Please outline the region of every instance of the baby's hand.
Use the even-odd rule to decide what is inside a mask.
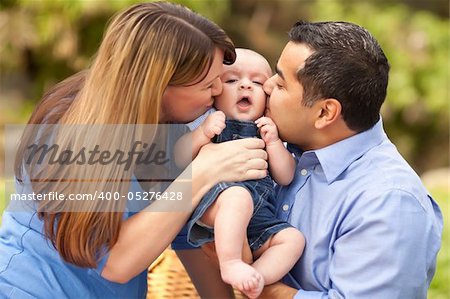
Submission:
[[[222,132],[226,125],[225,124],[225,114],[221,111],[216,111],[208,116],[200,126],[201,129],[206,137],[209,139],[213,138],[215,135],[219,135]]]
[[[275,124],[269,117],[265,117],[263,116],[255,121],[256,125],[260,129],[260,133],[262,138],[266,144],[266,146],[271,144],[279,140],[278,132],[277,128]]]

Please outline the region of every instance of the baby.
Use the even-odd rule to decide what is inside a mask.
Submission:
[[[258,297],[264,286],[280,280],[293,266],[299,258],[304,248],[304,239],[302,234],[286,222],[276,219],[274,207],[270,202],[274,198],[273,181],[269,175],[263,179],[232,183],[221,183],[213,187],[203,198],[188,222],[188,243],[199,246],[214,239],[219,262],[222,279],[251,298]],[[242,138],[260,137],[265,141],[270,173],[277,184],[288,185],[293,178],[295,170],[295,162],[293,157],[287,150],[279,138],[276,126],[270,118],[264,116],[266,97],[262,84],[272,75],[268,61],[261,55],[249,49],[236,49],[237,58],[234,64],[225,67],[221,79],[224,91],[215,99],[215,106],[218,110],[209,115],[200,126],[191,132],[188,137],[192,139],[193,157],[197,154],[202,146],[212,141],[217,143]],[[242,245],[247,238],[256,262],[249,265],[242,261]]]

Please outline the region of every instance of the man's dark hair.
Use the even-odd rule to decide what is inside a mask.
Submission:
[[[367,30],[355,24],[344,22],[319,22],[315,23],[297,22],[289,32],[291,42],[301,43],[309,47],[314,53],[306,59],[304,67],[297,71],[297,76],[304,89],[304,95],[303,104],[310,107],[315,101],[327,98],[334,98],[341,103],[343,118],[349,128],[359,132],[371,128],[379,119],[380,108],[385,99],[388,81],[389,63],[377,41]]]

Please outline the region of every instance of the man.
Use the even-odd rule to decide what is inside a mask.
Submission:
[[[277,63],[277,73],[265,82],[264,89],[269,96],[267,113],[277,125],[281,139],[287,142],[297,161],[297,168],[293,182],[289,186],[277,188],[277,217],[289,222],[304,234],[307,246],[299,261],[281,283],[266,287],[263,298],[426,298],[428,288],[435,271],[436,256],[441,244],[442,216],[438,206],[428,194],[417,175],[400,155],[383,130],[380,109],[385,98],[388,80],[389,64],[377,41],[364,29],[356,25],[342,22],[326,22],[314,23],[298,22],[289,33],[290,38]],[[186,266],[187,255],[179,254]],[[202,288],[197,275],[193,280]]]
[[[305,23],[300,21],[289,31],[290,40],[284,49],[277,64],[277,73],[265,83],[265,90],[269,95],[268,114],[278,126],[280,137],[288,143],[297,160],[297,169],[293,184],[278,189],[277,197],[278,217],[288,221],[304,234],[307,244],[302,257],[283,281],[290,287],[280,284],[266,289],[266,296],[272,293],[279,298],[426,298],[429,285],[435,271],[436,256],[441,244],[442,216],[437,205],[427,193],[420,180],[387,137],[383,130],[380,109],[386,95],[389,66],[383,51],[368,31],[354,24],[339,22]]]

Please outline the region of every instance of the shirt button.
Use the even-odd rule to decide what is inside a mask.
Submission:
[[[283,204],[283,208],[282,206],[283,211],[288,211],[289,207],[288,203],[287,205],[286,203],[284,206]]]
[[[306,176],[308,173],[309,172],[305,169],[302,169],[300,173],[301,173],[302,176]]]

